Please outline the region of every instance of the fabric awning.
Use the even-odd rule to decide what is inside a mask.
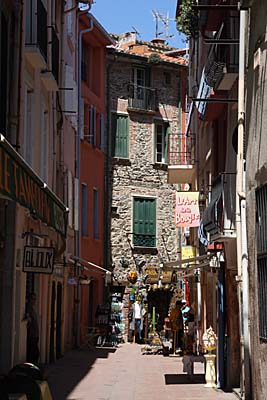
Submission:
[[[206,254],[204,255],[198,256],[186,259],[183,259],[172,261],[165,263],[164,262],[164,267],[175,267],[180,269],[184,269],[185,268],[181,266],[184,264],[189,264],[195,268],[199,265],[206,260],[209,260],[212,256],[213,255]]]
[[[211,196],[211,200],[208,206],[205,210],[203,215],[202,222],[204,230],[212,235],[218,234],[220,232],[220,228],[219,224],[220,222],[218,217],[219,215],[218,209],[218,205],[222,195],[223,191],[223,177],[220,176],[219,178],[212,187]]]
[[[108,274],[112,274],[110,273],[112,272],[96,264],[82,258],[76,256],[72,256],[70,259],[83,265],[85,269],[89,270],[91,269],[87,267],[90,267],[96,269],[96,272]]]

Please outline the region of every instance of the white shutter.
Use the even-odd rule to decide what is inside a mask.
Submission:
[[[78,102],[77,85],[75,80],[74,79],[74,72],[72,66],[68,65],[65,65],[65,69],[64,98],[64,112],[65,116],[67,116],[71,122],[73,127],[77,129]]]
[[[74,183],[74,228],[77,232],[78,231],[79,225],[79,212],[78,214],[79,206],[79,181],[76,177]]]

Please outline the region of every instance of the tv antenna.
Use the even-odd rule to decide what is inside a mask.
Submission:
[[[173,34],[169,34],[169,22],[171,21],[175,21],[175,19],[169,17],[169,13],[166,15],[161,14],[160,12],[156,10],[152,10],[152,13],[156,22],[156,26],[155,35],[156,38],[163,34],[163,32],[159,32],[159,22],[160,20],[163,25],[163,26],[165,33],[165,39],[168,43],[168,39],[173,37],[174,36]]]
[[[140,33],[133,25],[132,27],[133,31],[136,35],[140,37]]]

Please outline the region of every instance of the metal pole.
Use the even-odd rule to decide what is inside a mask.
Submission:
[[[245,62],[247,31],[248,12],[245,10],[240,10],[240,36],[239,59],[238,103],[238,146],[237,165],[236,188],[236,222],[237,244],[237,265],[238,275],[237,279],[238,285],[239,311],[240,333],[241,370],[240,384],[241,388],[241,394],[245,400],[250,399],[250,356],[248,316],[249,303],[248,288],[247,263],[246,219],[245,197],[244,176],[244,159],[243,148],[245,124]]]

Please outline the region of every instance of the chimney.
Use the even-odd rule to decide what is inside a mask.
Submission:
[[[157,38],[152,39],[151,42],[152,43],[156,45],[164,45],[165,43],[165,39],[157,37]]]

